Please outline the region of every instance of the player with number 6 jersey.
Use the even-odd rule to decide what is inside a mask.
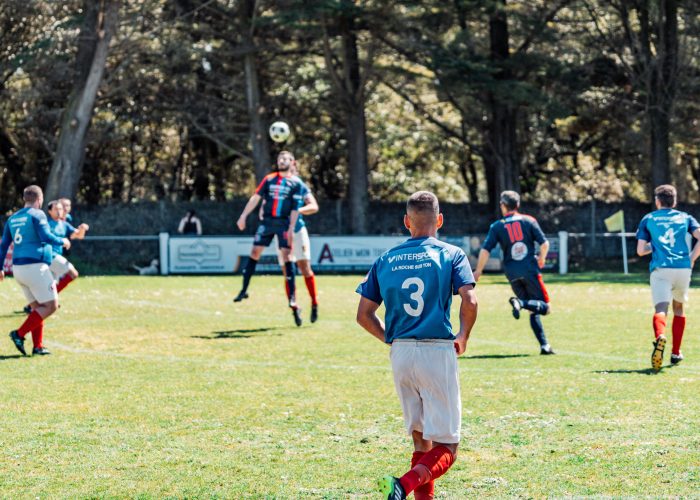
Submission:
[[[460,437],[461,409],[457,356],[463,353],[477,314],[477,303],[474,287],[475,283],[467,257],[461,249],[438,240],[436,234],[443,221],[435,194],[417,191],[408,201],[404,222],[412,237],[404,243],[388,251],[374,263],[365,280],[356,289],[361,296],[357,314],[357,322],[379,340],[391,346],[391,362],[395,385],[402,406],[407,433],[413,437],[414,447],[410,470],[400,477],[386,476],[379,481],[380,490],[388,500],[402,500],[413,491],[417,500],[433,499],[435,480],[447,471],[454,461]],[[459,334],[455,335],[450,322],[451,299],[456,293],[461,297]],[[383,301],[385,305],[385,324],[375,314]]]
[[[541,315],[547,315],[550,311],[549,296],[539,270],[544,266],[549,247],[549,243],[539,225],[533,217],[519,213],[520,195],[513,191],[503,191],[500,198],[500,207],[503,217],[491,224],[486,238],[480,251],[476,269],[474,274],[477,281],[480,277],[495,245],[500,245],[503,253],[503,264],[505,273],[516,296],[509,299],[514,318],[519,319],[522,308],[530,311],[530,325],[540,345],[540,354],[547,355],[554,354],[545,334],[541,319]],[[535,243],[540,244],[539,253],[535,252]]]
[[[655,309],[652,324],[655,337],[651,359],[652,368],[656,371],[661,370],[666,342],[665,331],[666,327],[668,308],[671,303],[674,315],[672,326],[673,341],[671,359],[673,365],[677,364],[684,358],[680,350],[685,327],[684,305],[687,301],[692,268],[700,253],[700,243],[696,243],[691,253],[690,246],[691,235],[700,241],[700,225],[696,219],[687,213],[675,209],[677,198],[676,189],[670,185],[660,185],[655,190],[655,204],[657,209],[642,218],[636,234],[638,240],[637,251],[639,256],[651,254],[650,271],[650,280],[652,299]]]

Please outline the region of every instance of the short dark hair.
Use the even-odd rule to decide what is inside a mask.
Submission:
[[[439,214],[439,205],[438,198],[433,193],[426,191],[418,191],[409,197],[406,208],[407,212],[412,212],[424,214],[430,213],[436,216]]]
[[[63,202],[60,200],[53,200],[49,202],[47,206],[48,210],[52,210],[56,204],[59,204],[63,205]]]
[[[23,192],[23,198],[26,203],[32,203],[36,202],[39,198],[43,196],[42,190],[39,186],[35,185],[30,185],[25,188]]]
[[[520,195],[514,191],[508,190],[502,192],[500,196],[500,202],[509,210],[514,210],[518,208],[520,204]]]
[[[671,208],[676,205],[677,197],[677,191],[675,187],[669,184],[665,184],[659,186],[655,188],[654,193],[655,198],[659,200],[659,201],[663,207]]]

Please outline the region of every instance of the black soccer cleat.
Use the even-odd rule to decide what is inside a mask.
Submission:
[[[233,300],[233,302],[240,302],[243,300],[248,298],[250,296],[246,293],[248,292],[241,291]]]
[[[23,312],[26,314],[30,314],[32,311],[32,309],[30,305],[26,305],[25,307],[24,305]]]
[[[516,320],[520,318],[520,312],[522,308],[522,305],[519,299],[515,297],[510,297],[509,302],[512,308],[512,314],[513,316]]]
[[[301,314],[301,310],[302,309],[297,306],[290,306],[292,310],[294,321],[297,327],[298,327],[302,326],[303,320]]]
[[[318,319],[318,305],[312,305],[310,317],[310,321],[311,323],[315,323]]]
[[[383,496],[387,500],[405,500],[407,497],[403,488],[399,480],[395,477],[388,475],[378,481],[379,489]]]
[[[651,362],[652,368],[656,373],[662,368],[664,351],[667,340],[665,335],[661,334],[653,343],[654,349],[651,356]]]
[[[547,345],[541,346],[540,354],[543,355],[552,355],[556,354],[549,344],[545,344]]]
[[[51,352],[47,349],[43,347],[39,347],[41,348],[33,348],[32,353],[33,356],[38,355],[42,356],[51,354]]]
[[[17,349],[20,352],[25,356],[27,355],[24,346],[24,339],[20,337],[17,331],[15,330],[14,330],[10,332],[9,336]]]
[[[677,354],[671,354],[670,361],[672,365],[676,365],[680,363],[684,358],[683,354],[681,353]]]

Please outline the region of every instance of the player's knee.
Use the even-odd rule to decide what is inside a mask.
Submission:
[[[69,275],[74,279],[78,278],[79,274],[79,273],[75,267],[71,266],[69,271]]]
[[[546,302],[544,312],[543,311],[542,315],[546,315],[550,314],[551,310],[551,306],[548,302],[547,304]]]

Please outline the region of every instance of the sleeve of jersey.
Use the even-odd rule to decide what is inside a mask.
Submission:
[[[12,236],[10,231],[9,224],[6,224],[3,231],[2,239],[0,243],[0,269],[1,269],[6,257],[9,247],[12,242]]]
[[[689,215],[689,223],[688,232],[692,234],[695,230],[700,229],[700,225],[696,219],[696,218],[691,215]]]
[[[260,183],[256,189],[255,194],[259,195],[264,197],[266,188],[268,183],[268,180],[266,176]]]
[[[490,252],[496,245],[497,241],[495,235],[495,224],[492,224],[490,227],[485,240],[482,245],[482,248]]]
[[[65,224],[66,225],[67,233],[66,233],[68,237],[77,231],[77,230],[73,225],[66,221]]]
[[[55,245],[63,245],[63,239],[55,235],[51,230],[45,217],[43,218],[35,216],[32,216],[32,221],[41,241],[45,243],[49,243]]]
[[[460,249],[454,256],[452,262],[452,276],[453,294],[457,294],[460,288],[466,285],[471,285],[475,286],[476,282],[468,259],[465,253]]]
[[[376,261],[361,284],[357,287],[356,292],[362,296],[378,304],[381,304],[383,300],[380,292],[380,288],[377,276],[377,272],[376,269],[377,265]]]
[[[546,241],[546,237],[540,226],[538,222],[533,218],[532,220],[533,236],[534,239],[537,243],[542,244]]]
[[[643,240],[649,242],[651,241],[651,236],[649,231],[647,227],[648,218],[644,217],[641,221],[636,234],[636,238],[639,240]]]

